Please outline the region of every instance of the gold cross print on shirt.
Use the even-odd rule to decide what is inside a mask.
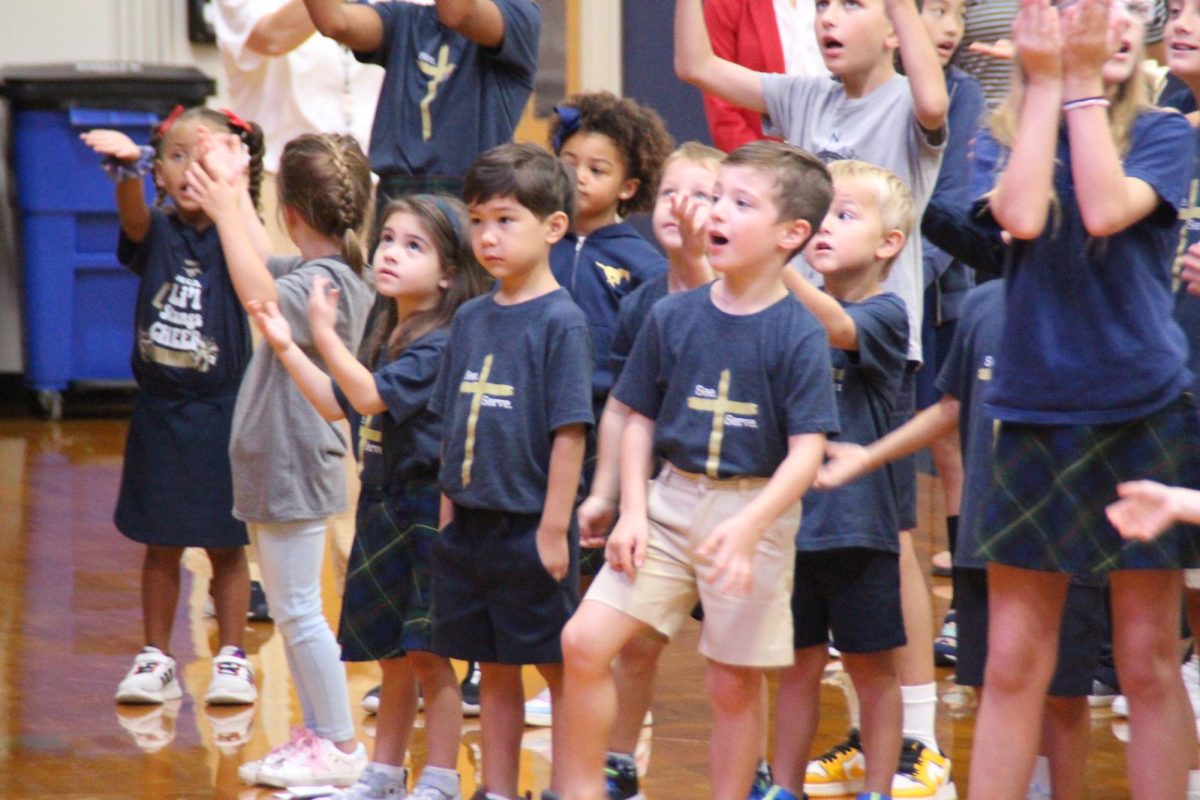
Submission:
[[[427,85],[427,92],[420,102],[423,141],[429,141],[432,136],[432,127],[431,106],[438,93],[439,86],[447,80],[457,66],[449,62],[449,45],[444,44],[439,48],[436,64],[429,64],[418,59],[418,66],[421,72],[429,78]]]
[[[731,371],[727,369],[721,372],[716,397],[688,397],[688,407],[693,410],[711,412],[713,416],[706,466],[706,474],[714,479],[719,477],[720,455],[724,431],[726,413],[750,416],[757,416],[758,411],[756,403],[729,400],[729,387],[731,380]]]
[[[1200,179],[1194,177],[1190,184],[1187,204],[1179,211],[1179,219],[1182,223],[1179,230],[1179,239],[1173,263],[1172,274],[1172,293],[1177,292],[1181,280],[1182,258],[1187,249],[1189,233],[1189,223],[1193,220],[1200,220],[1200,208],[1197,204],[1198,189],[1200,189]]]
[[[484,396],[489,395],[501,397],[510,397],[514,395],[514,386],[488,382],[494,358],[493,354],[488,354],[484,359],[478,379],[474,381],[463,380],[460,385],[460,394],[472,395],[470,411],[468,419],[462,469],[462,484],[465,489],[469,484],[475,448],[475,437],[477,425]]]

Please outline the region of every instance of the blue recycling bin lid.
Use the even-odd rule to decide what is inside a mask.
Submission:
[[[82,62],[11,66],[0,69],[0,94],[9,98],[14,110],[67,110],[80,107],[143,111],[165,116],[176,103],[187,106],[203,104],[206,98],[215,93],[215,81],[195,67],[115,61]]]

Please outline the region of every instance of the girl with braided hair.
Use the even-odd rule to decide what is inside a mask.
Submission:
[[[120,231],[117,258],[139,277],[132,365],[140,389],[130,421],[114,523],[123,535],[146,546],[141,576],[144,646],[115,693],[118,703],[162,704],[183,696],[169,645],[180,588],[180,560],[185,547],[204,547],[213,567],[212,588],[220,645],[204,702],[211,704],[247,704],[257,699],[253,672],[241,647],[250,583],[245,547],[248,541],[245,526],[231,514],[233,495],[228,445],[238,387],[252,352],[249,323],[241,312],[213,221],[201,207],[186,176],[187,167],[201,155],[201,137],[217,133],[231,137],[243,168],[234,188],[247,221],[257,225],[255,212],[263,146],[262,130],[228,112],[178,106],[154,132],[150,146],[139,146],[120,131],[97,129],[81,135],[84,142],[103,157],[103,166],[115,182]],[[143,176],[152,170],[157,190],[155,206],[147,204]]]
[[[291,739],[260,760],[243,764],[238,773],[245,782],[277,786],[353,784],[367,763],[365,748],[355,740],[346,679],[338,644],[322,612],[320,582],[327,517],[343,510],[348,503],[343,464],[347,446],[338,430],[307,401],[268,342],[255,350],[238,395],[229,447],[233,477],[233,514],[250,526],[267,599],[280,632],[303,715],[303,726],[294,730]],[[328,291],[329,302],[337,305],[336,335],[347,349],[355,351],[374,295],[362,275],[366,261],[364,235],[371,209],[371,179],[368,161],[354,138],[341,134],[305,134],[290,141],[283,150],[277,184],[284,225],[300,256],[264,258],[254,241],[262,226],[248,223],[238,142],[227,136],[206,135],[204,159],[190,166],[185,176],[201,207],[215,223],[237,295],[246,309],[275,306],[291,328],[293,343],[322,371],[329,372],[315,343],[307,309],[313,291]]]

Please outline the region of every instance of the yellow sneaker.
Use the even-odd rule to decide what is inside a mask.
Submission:
[[[902,746],[899,769],[893,779],[891,796],[897,800],[901,798],[921,798],[925,800],[957,800],[957,793],[951,777],[951,761],[945,755],[926,746],[918,740],[905,738]]]
[[[865,774],[865,762],[858,730],[851,729],[849,737],[807,765],[804,792],[813,797],[838,796],[857,793],[861,791]]]

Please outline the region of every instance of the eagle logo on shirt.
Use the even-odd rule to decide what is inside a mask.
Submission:
[[[615,288],[620,286],[624,282],[631,280],[631,274],[629,270],[604,264],[596,260],[595,265],[604,275],[608,285]]]

